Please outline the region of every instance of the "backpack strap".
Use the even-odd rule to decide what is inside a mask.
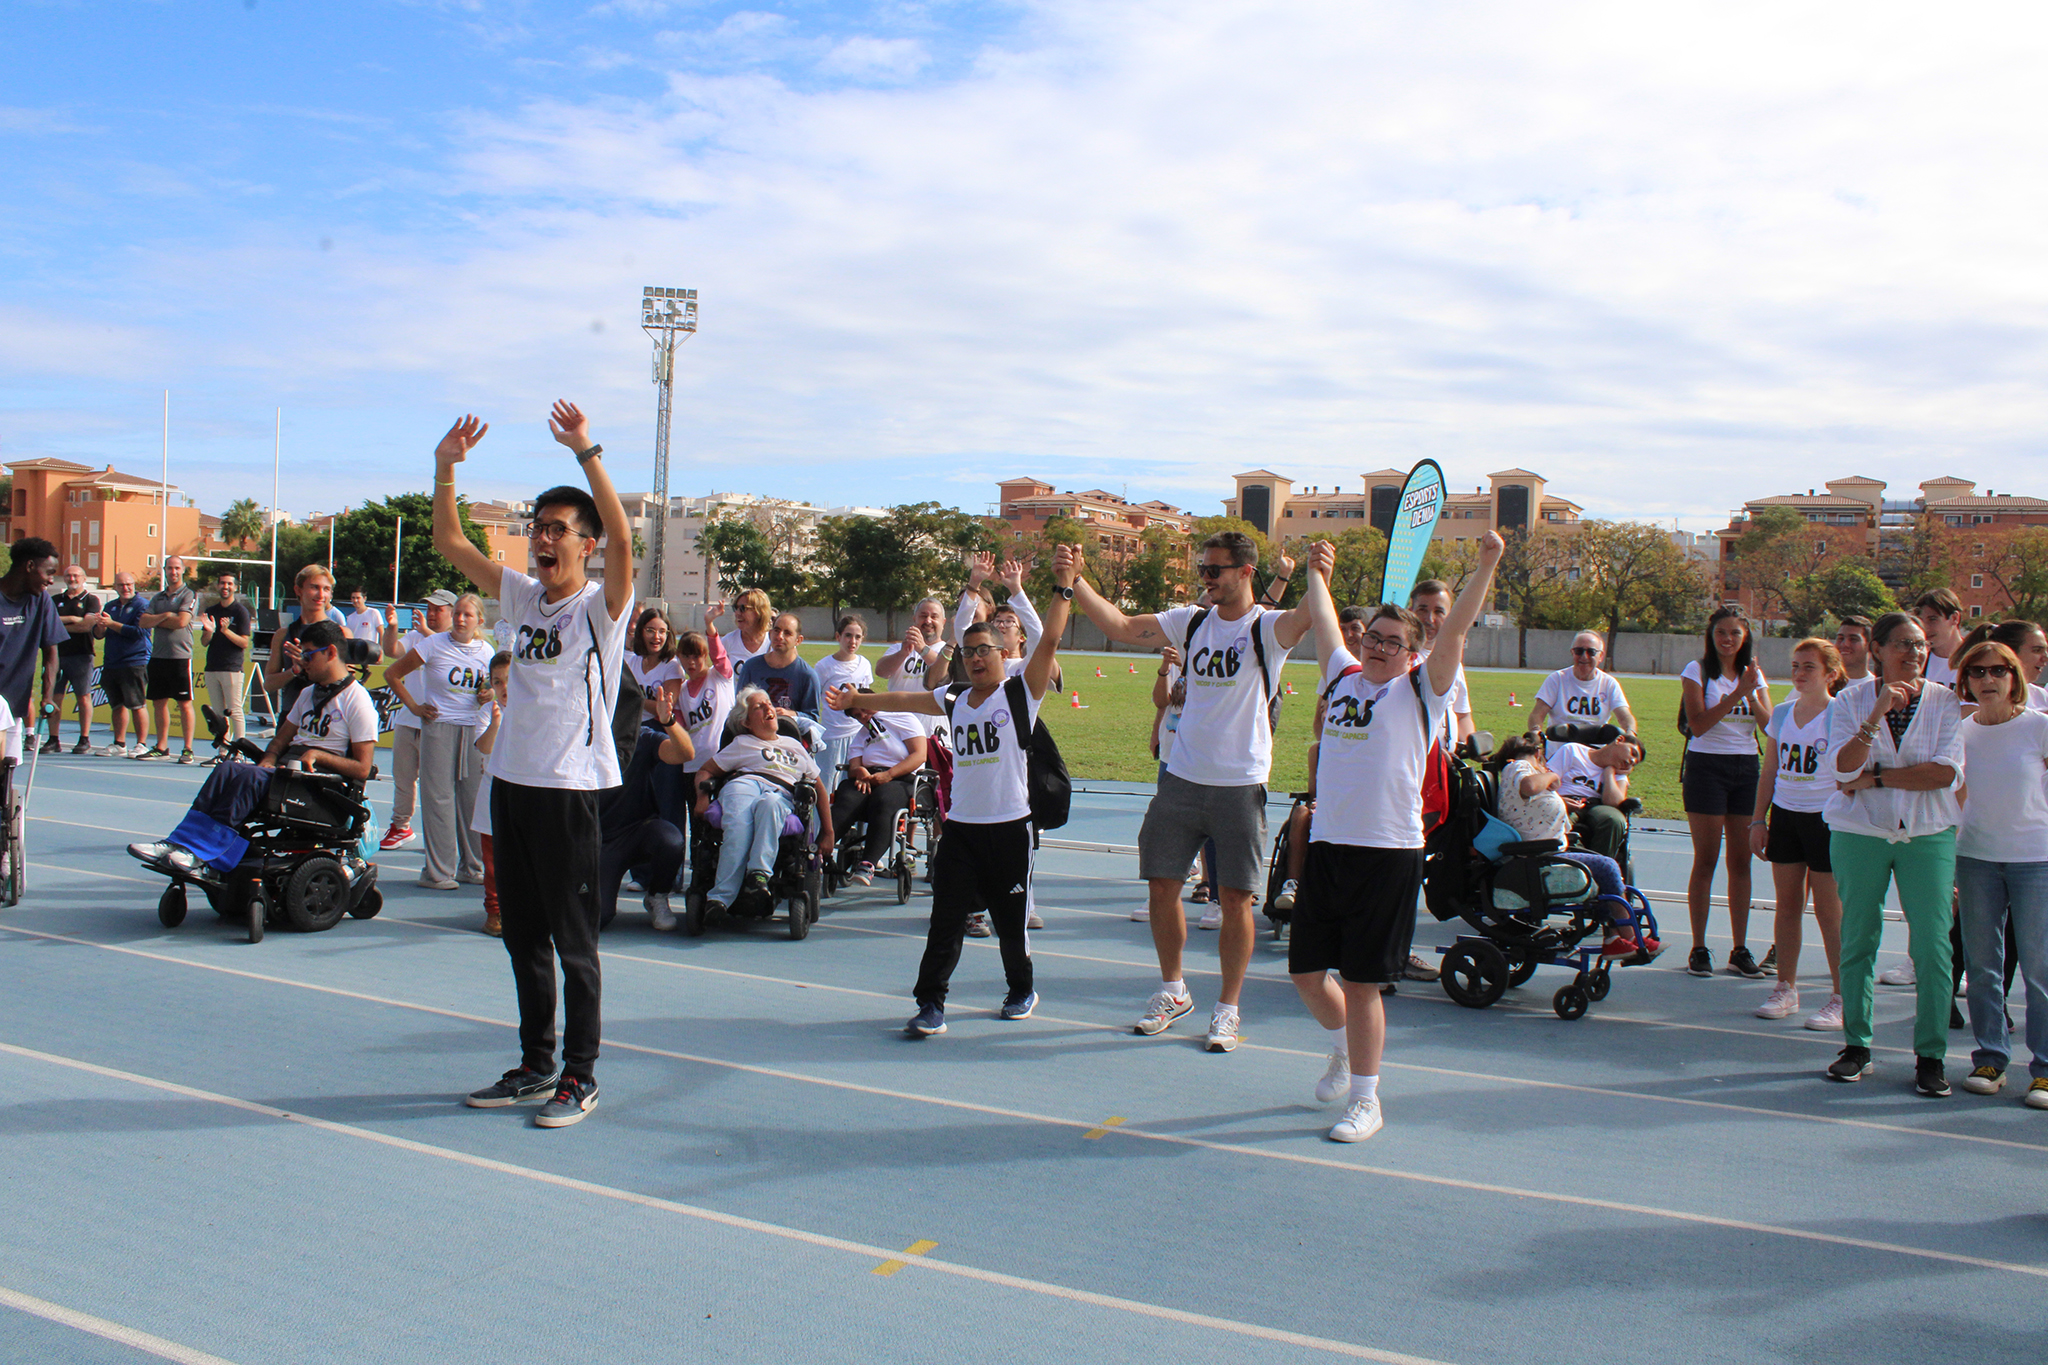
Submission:
[[[1408,678],[1418,703],[1418,709],[1427,745],[1435,745],[1438,741],[1436,729],[1431,723],[1423,690],[1421,675],[1424,666],[1419,664],[1408,671]]]
[[[1021,674],[1008,676],[1003,686],[1004,692],[1016,714],[1018,732],[1028,742],[1031,732],[1024,722],[1030,713],[1028,688]]]
[[[955,702],[960,694],[969,689],[967,684],[954,683],[948,685],[943,703],[945,715],[950,726],[953,720]]]
[[[1261,628],[1266,612],[1261,610],[1256,612],[1252,625],[1251,638],[1253,653],[1261,676],[1264,696],[1270,702],[1273,691],[1271,685],[1272,679],[1261,634]]]
[[[1190,619],[1184,636],[1182,650],[1182,669],[1184,675],[1192,653],[1192,640],[1210,614],[1211,608],[1204,606],[1197,609]]]
[[[1354,663],[1341,670],[1339,674],[1324,688],[1319,699],[1326,705],[1333,696],[1336,689],[1344,679],[1355,674],[1362,673],[1362,664]]]

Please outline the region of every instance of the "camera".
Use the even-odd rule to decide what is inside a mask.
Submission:
[[[381,652],[374,642],[349,637],[339,645],[339,657],[346,666],[353,668],[367,668],[381,660]]]

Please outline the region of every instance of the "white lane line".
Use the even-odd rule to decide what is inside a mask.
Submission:
[[[149,838],[149,831],[128,829],[100,824],[64,820],[42,815],[28,815],[27,819],[37,822],[77,828],[89,829],[112,834],[134,834]]]
[[[180,1365],[233,1365],[224,1358],[182,1345],[150,1333],[0,1286],[0,1304],[30,1315],[108,1340]]]
[[[1459,1190],[1627,1213],[1868,1250],[1874,1250],[2048,1278],[2048,1269],[1865,1239],[1645,1205],[1363,1165],[1334,1159],[1151,1131],[1129,1124],[1113,1130],[1119,1135],[1176,1146],[1310,1166]],[[758,1076],[983,1115],[1087,1131],[1099,1126],[1094,1120],[1079,1120],[864,1084],[644,1045],[607,1040],[608,1048]],[[505,1029],[516,1027],[510,1022],[470,1013],[168,956],[123,946],[103,944],[52,933],[0,926],[0,931],[65,942],[320,993]],[[1903,1128],[1896,1131],[1913,1136],[1938,1136],[1926,1130]],[[1965,1139],[2005,1146],[2027,1146],[1990,1139]]]
[[[895,1250],[740,1216],[561,1175],[338,1122],[311,1117],[235,1097],[0,1042],[0,1050],[22,1058],[116,1080],[184,1098],[198,1100],[472,1168],[828,1250],[850,1254],[868,1262],[896,1260],[901,1254]],[[905,1262],[905,1269],[928,1270],[953,1277],[1154,1319],[1391,1365],[1445,1365],[1431,1359],[1079,1289],[920,1255]],[[212,1363],[218,1358],[195,1354],[173,1358]]]

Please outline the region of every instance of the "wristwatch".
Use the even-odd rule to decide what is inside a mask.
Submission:
[[[1076,595],[1074,587],[1069,586],[1063,587],[1055,586],[1054,593],[1062,599],[1071,602]]]
[[[1873,782],[1875,787],[1880,788],[1884,787],[1881,765],[1874,764],[1872,768]]]
[[[587,449],[576,454],[579,464],[584,463],[593,458],[602,454],[603,448],[601,444],[595,444]]]

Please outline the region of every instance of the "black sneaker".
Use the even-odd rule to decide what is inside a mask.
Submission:
[[[1851,1045],[1843,1048],[1837,1058],[1825,1071],[1827,1078],[1840,1082],[1856,1082],[1871,1074],[1873,1068],[1869,1048]]]
[[[555,1073],[546,1074],[521,1066],[506,1073],[493,1085],[468,1095],[465,1102],[468,1106],[482,1108],[505,1107],[550,1093],[559,1079]]]
[[[1952,1095],[1951,1086],[1946,1077],[1943,1062],[1935,1058],[1921,1057],[1916,1059],[1915,1090],[1922,1096],[1933,1098],[1946,1098]]]
[[[1767,973],[1776,969],[1777,965],[1777,948],[1774,942],[1759,965]]]
[[[1746,946],[1739,946],[1731,950],[1728,959],[1728,972],[1749,979],[1761,979],[1767,974],[1756,962]]]
[[[554,1128],[569,1126],[581,1121],[596,1104],[600,1090],[594,1079],[563,1076],[560,1081],[553,1097],[536,1112],[535,1126]]]
[[[1688,974],[1697,977],[1710,977],[1714,970],[1713,961],[1710,951],[1703,947],[1695,947],[1689,955],[1686,970]]]
[[[1966,1029],[1968,1025],[1963,1015],[1957,1006],[1951,1001],[1950,1015],[1948,1026],[1950,1030],[1961,1030]]]
[[[45,754],[58,754],[63,752],[63,747],[60,740],[53,736],[43,742],[41,752]]]

